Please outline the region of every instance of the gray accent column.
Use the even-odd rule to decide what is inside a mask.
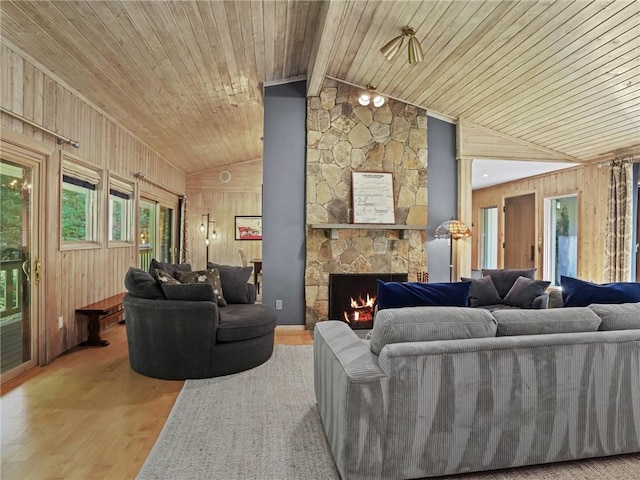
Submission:
[[[306,85],[304,81],[265,88],[264,101],[263,191],[263,285],[262,294],[262,303],[275,307],[277,300],[282,300],[283,309],[276,311],[279,325],[305,325],[304,304],[305,232],[306,124]]]
[[[448,282],[450,278],[450,253],[448,240],[434,238],[435,229],[443,222],[451,218],[456,218],[458,208],[457,204],[458,199],[456,147],[456,125],[428,116],[427,124],[428,165],[427,170],[428,208],[427,242],[426,246],[427,258],[427,264],[430,282]]]

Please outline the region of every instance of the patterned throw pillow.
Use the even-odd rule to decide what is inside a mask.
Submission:
[[[158,284],[162,286],[163,284],[168,285],[173,285],[181,283],[177,280],[170,274],[164,270],[155,268],[153,271],[153,277],[157,280]]]
[[[213,269],[202,270],[187,272],[177,271],[176,274],[178,280],[182,283],[208,283],[212,285],[215,297],[216,297],[218,306],[223,307],[227,305],[227,303],[223,295],[219,271],[215,268]]]

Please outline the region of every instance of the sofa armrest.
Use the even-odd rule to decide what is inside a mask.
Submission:
[[[326,321],[316,324],[314,335],[314,382],[317,404],[333,456],[342,479],[360,479],[375,478],[374,472],[380,471],[383,459],[380,454],[385,437],[387,385],[388,379],[378,366],[378,357],[370,351],[368,344],[357,336],[355,332],[344,322],[336,321]]]
[[[125,315],[130,364],[134,370],[153,377],[171,379],[198,378],[206,375],[211,363],[212,350],[216,342],[216,337],[219,321],[219,311],[216,303],[208,301],[188,301],[143,299],[127,294],[123,301]]]
[[[547,293],[543,293],[543,294],[535,298],[532,303],[532,309],[548,309],[549,307],[549,294]]]

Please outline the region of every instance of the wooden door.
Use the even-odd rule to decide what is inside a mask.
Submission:
[[[535,194],[529,194],[516,197],[505,198],[504,223],[504,268],[517,269],[523,269],[534,268],[536,263],[535,234]]]

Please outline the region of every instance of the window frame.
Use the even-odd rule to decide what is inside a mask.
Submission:
[[[136,232],[136,227],[135,222],[136,218],[135,211],[136,199],[135,184],[119,177],[114,175],[109,175],[109,187],[106,195],[107,199],[106,233],[109,248],[126,247],[136,246],[134,240]],[[126,225],[124,229],[127,233],[125,239],[112,239],[113,227],[113,209],[112,196],[118,197],[126,200],[126,206],[128,211],[125,211],[125,221]]]
[[[61,151],[60,165],[61,163],[59,182],[59,245],[60,251],[101,248],[103,233],[102,221],[103,209],[102,205],[103,185],[103,171],[80,158],[74,155]],[[92,184],[94,189],[86,188],[86,190],[93,191],[91,211],[87,213],[87,217],[92,219],[90,227],[92,235],[89,240],[64,240],[63,235],[63,212],[65,183],[79,189],[86,185]],[[74,182],[65,181],[65,177],[75,180]]]

